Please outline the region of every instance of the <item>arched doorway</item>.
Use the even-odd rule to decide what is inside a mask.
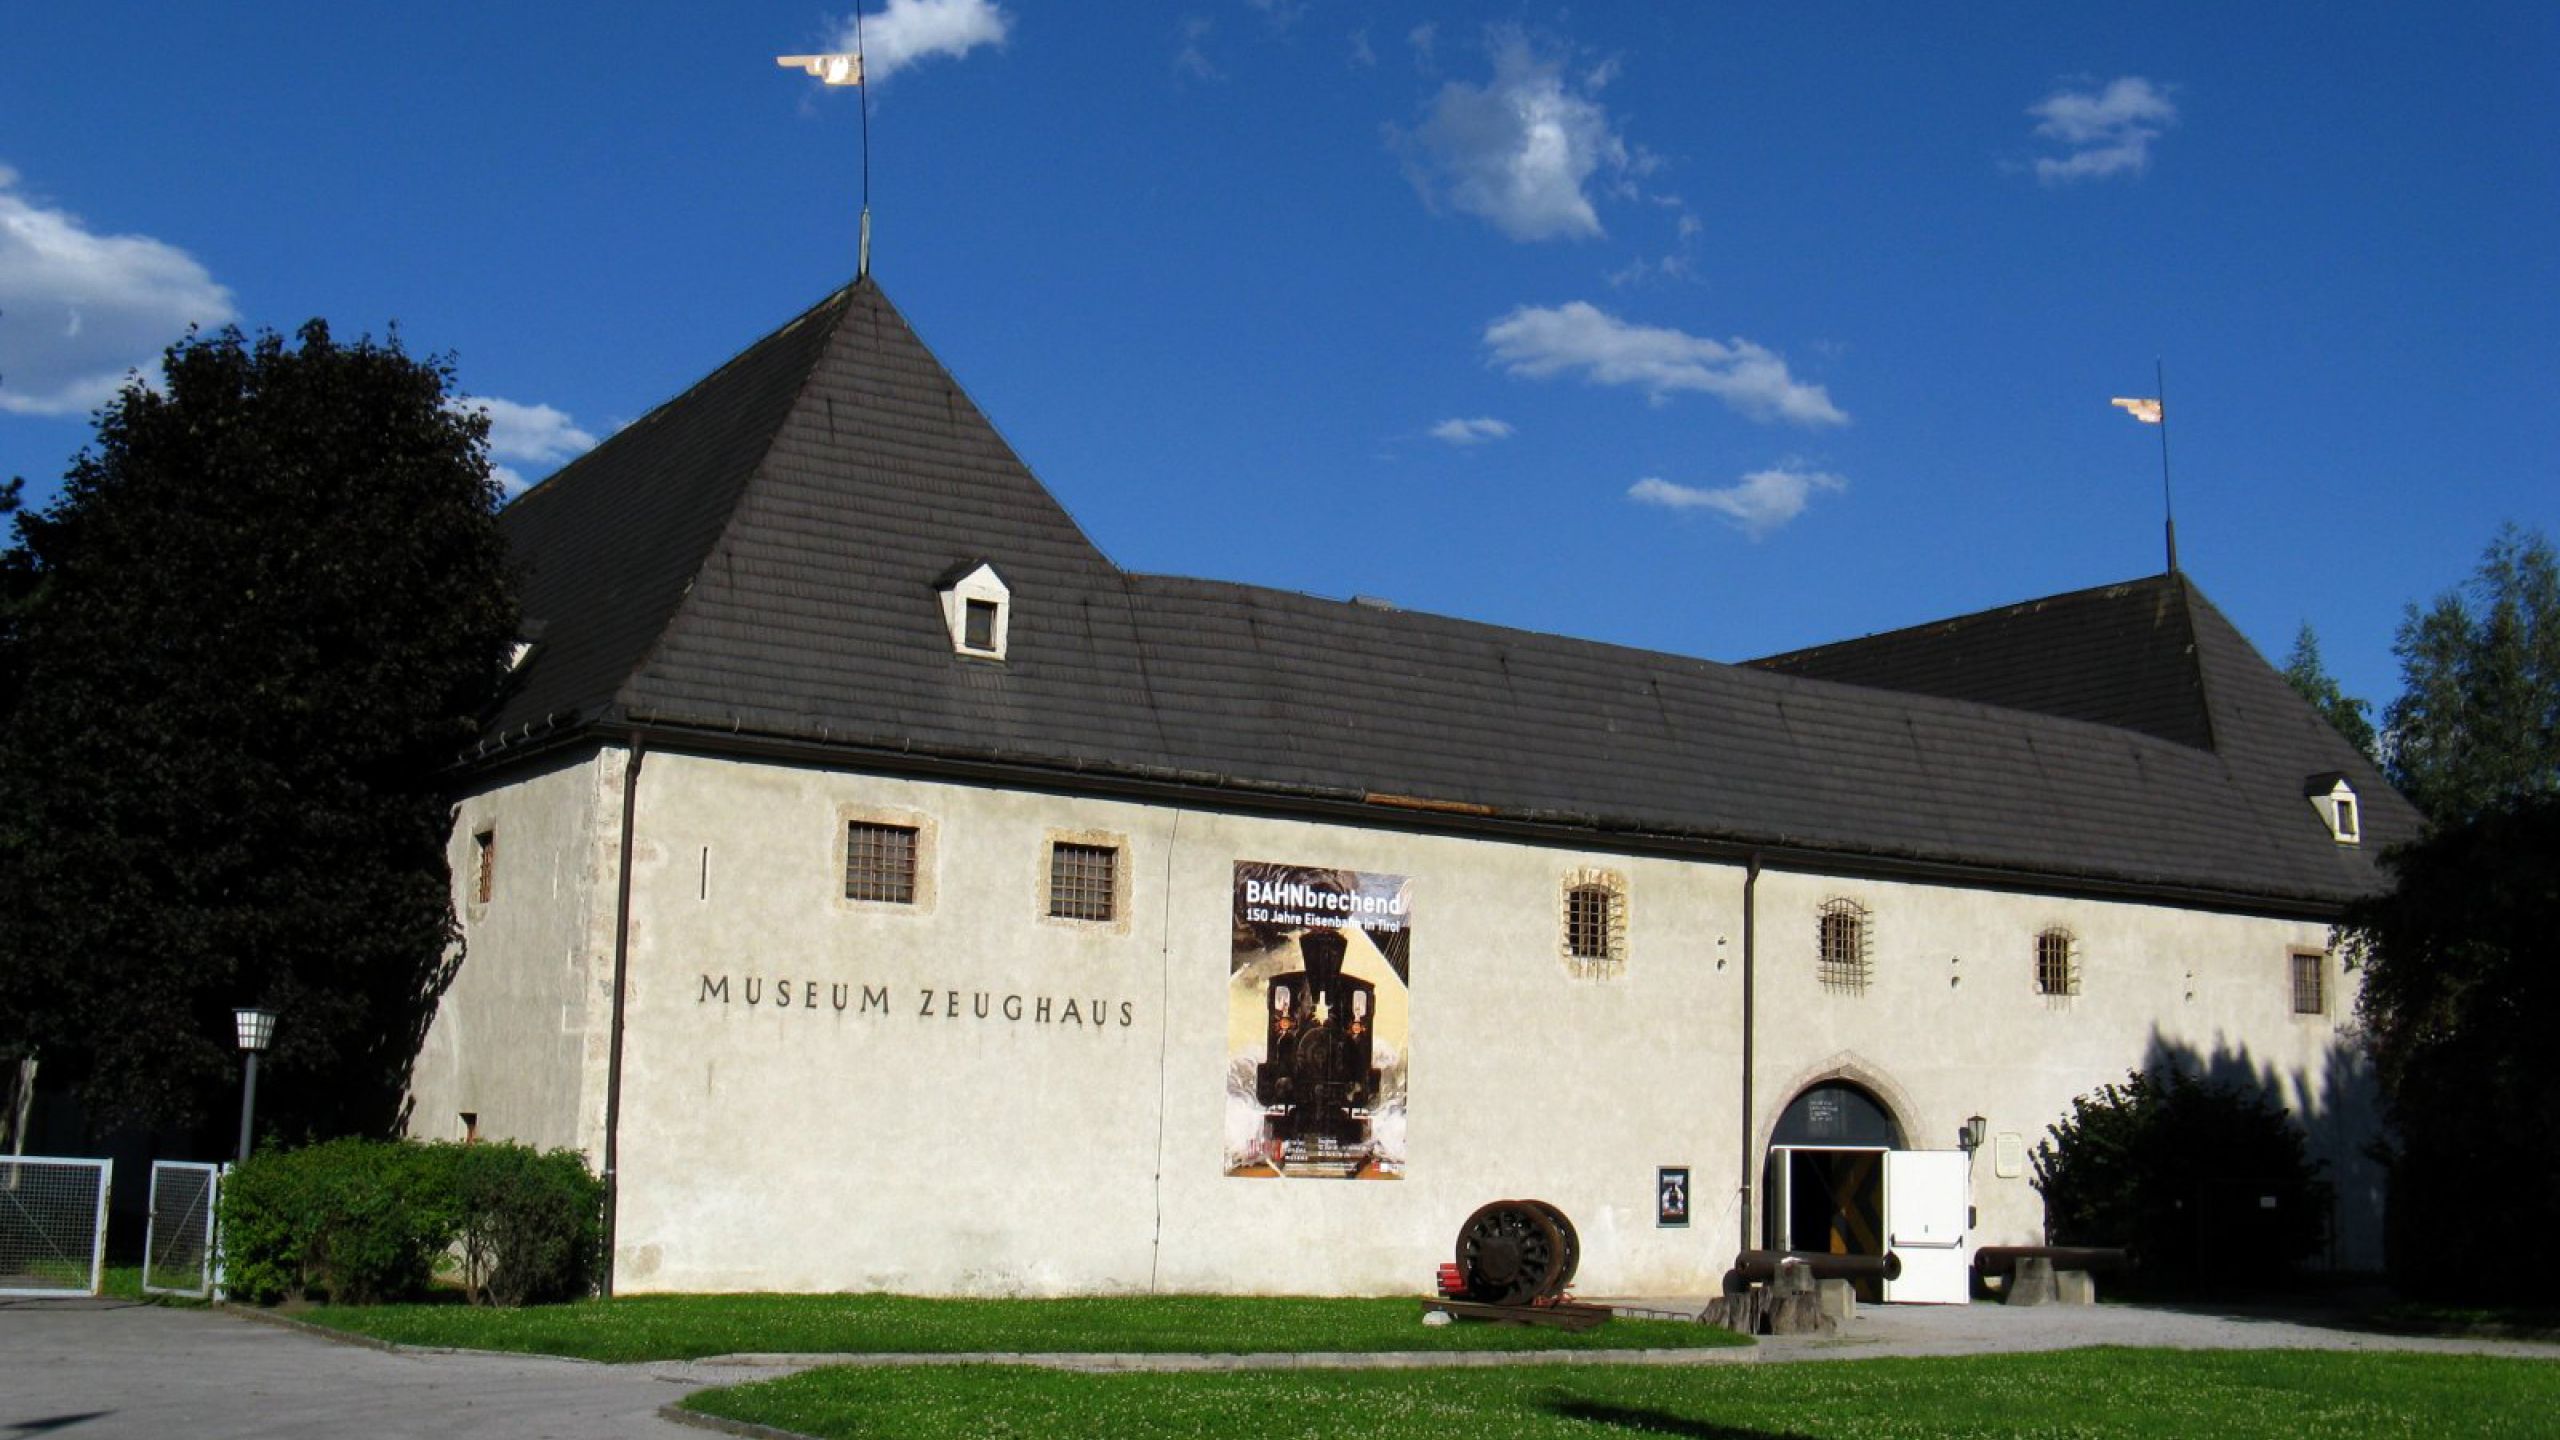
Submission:
[[[1887,1153],[1903,1148],[1903,1129],[1889,1108],[1868,1089],[1836,1078],[1809,1086],[1788,1103],[1772,1133],[1766,1166],[1763,1238],[1767,1248],[1881,1256],[1886,1250],[1884,1171]],[[1879,1300],[1882,1291],[1873,1281],[1859,1282],[1861,1299]]]

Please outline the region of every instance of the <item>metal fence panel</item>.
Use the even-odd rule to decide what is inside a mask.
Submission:
[[[0,1296],[97,1295],[101,1284],[109,1202],[111,1161],[100,1159],[53,1157],[0,1157]]]
[[[150,1293],[210,1297],[215,1284],[215,1228],[221,1169],[217,1164],[162,1160],[154,1161],[141,1288]]]

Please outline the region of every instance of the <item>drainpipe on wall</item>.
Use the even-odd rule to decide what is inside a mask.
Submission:
[[[1755,1065],[1756,889],[1761,871],[1761,855],[1754,850],[1748,860],[1743,901],[1743,953],[1740,1109],[1739,1227],[1738,1250],[1754,1249],[1755,1131],[1754,1072]]]
[[[618,1218],[618,1130],[623,1068],[626,981],[628,968],[634,826],[637,787],[646,751],[645,738],[637,731],[631,734],[623,786],[619,854],[602,1171],[604,1190],[603,1240],[605,1259],[599,1289],[606,1299],[613,1295]]]

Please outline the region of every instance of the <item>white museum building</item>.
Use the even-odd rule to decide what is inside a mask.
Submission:
[[[2138,1067],[2173,1064],[2267,1084],[2304,1125],[2337,1190],[2331,1261],[2377,1265],[2381,1176],[2361,1150],[2375,1126],[2330,925],[2418,817],[2178,571],[1737,665],[1113,565],[1015,456],[869,278],[825,299],[506,508],[529,642],[471,766],[450,849],[467,949],[414,1070],[412,1132],[577,1147],[609,1176],[615,1291],[1419,1293],[1478,1205],[1536,1196],[1579,1227],[1585,1294],[1707,1294],[1746,1245],[1902,1254],[1893,1300],[1961,1299],[1970,1248],[2045,1238],[2028,1153],[2075,1098]]]

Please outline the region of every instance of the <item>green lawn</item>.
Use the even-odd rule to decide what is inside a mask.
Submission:
[[[1405,1436],[1591,1437],[1620,1433],[1768,1440],[1984,1436],[2135,1437],[2325,1436],[2549,1436],[2560,1423],[2560,1364],[2484,1357],[2288,1351],[2228,1352],[2099,1349],[2023,1356],[1679,1367],[1512,1367],[1489,1369],[1077,1376],[1022,1368],[829,1369],[697,1395],[684,1403],[699,1411],[818,1436],[1065,1440],[1124,1436],[1394,1440]]]
[[[1321,1299],[1172,1296],[1044,1300],[940,1300],[880,1295],[643,1296],[505,1311],[452,1304],[315,1307],[298,1317],[317,1324],[401,1343],[561,1355],[609,1361],[672,1359],[755,1352],[1321,1352],[1685,1348],[1749,1343],[1722,1330],[1686,1322],[1614,1320],[1580,1335],[1539,1327],[1475,1324],[1425,1327],[1416,1299]]]

